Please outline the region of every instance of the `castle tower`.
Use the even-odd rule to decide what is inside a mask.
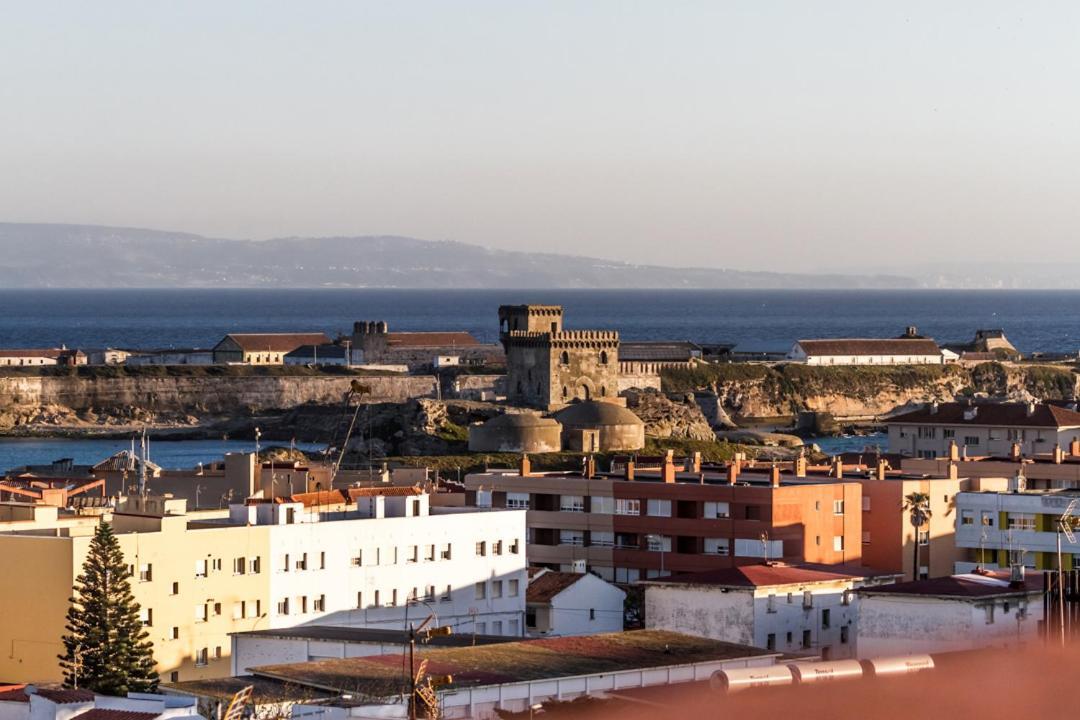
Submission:
[[[552,410],[560,408],[575,400],[601,400],[618,396],[618,357],[619,337],[617,331],[582,330],[568,331],[562,328],[563,311],[561,306],[535,305],[500,306],[499,312],[500,336],[507,357],[507,397],[509,402]]]

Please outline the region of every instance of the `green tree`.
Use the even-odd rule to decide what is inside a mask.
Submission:
[[[101,522],[90,544],[82,574],[77,578],[67,615],[66,634],[62,639],[66,651],[59,657],[66,687],[86,688],[105,695],[123,696],[130,692],[156,691],[159,679],[156,672],[152,643],[140,620],[140,609],[131,592],[130,573],[119,544],[109,523]]]
[[[914,530],[914,553],[913,580],[917,580],[919,576],[919,530],[926,525],[932,515],[930,504],[930,497],[927,493],[919,492],[912,492],[904,497],[902,509],[908,511],[910,522]]]

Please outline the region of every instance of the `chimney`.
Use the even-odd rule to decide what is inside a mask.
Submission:
[[[1059,442],[1054,447],[1053,454],[1054,464],[1061,464],[1064,459],[1064,453]]]
[[[521,477],[528,477],[531,473],[531,463],[527,455],[528,454],[522,454],[519,469],[519,473]]]
[[[838,479],[842,479],[844,470],[843,461],[839,455],[834,457],[834,462],[833,466],[834,472],[834,477]]]
[[[1069,448],[1069,454],[1074,457],[1080,456],[1080,437],[1074,437],[1070,443]]]
[[[781,473],[779,465],[775,463],[771,466],[770,473],[770,483],[771,487],[776,488],[780,487],[781,481]]]
[[[886,473],[888,466],[888,462],[883,459],[879,459],[876,466],[876,480],[882,481],[886,479]]]
[[[635,469],[635,465],[633,460],[627,460],[624,472],[624,476],[625,480],[630,481],[634,481]]]
[[[697,473],[701,473],[702,457],[700,450],[693,453],[692,472]]]
[[[673,451],[668,450],[661,469],[661,479],[663,483],[671,484],[676,482],[676,471],[673,459]]]
[[[736,460],[728,465],[727,470],[727,480],[729,485],[736,485],[740,471],[739,463]]]
[[[959,447],[955,439],[951,439],[949,443],[948,450],[948,459],[952,462],[958,461],[960,456]]]
[[[593,455],[588,455],[585,464],[585,476],[587,479],[591,479],[595,477],[596,468],[595,459]]]
[[[801,449],[794,462],[794,475],[798,478],[805,478],[807,475],[807,460],[804,452]]]
[[[959,468],[957,463],[951,461],[948,466],[948,479],[953,480],[957,480],[959,477]]]
[[[1028,417],[1033,416],[1037,408],[1037,404],[1034,400],[1027,402],[1026,413]]]
[[[1018,443],[1012,443],[1010,450],[1010,458],[1016,461],[1020,460],[1022,456],[1021,449],[1021,445]]]

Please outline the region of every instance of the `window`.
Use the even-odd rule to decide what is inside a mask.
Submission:
[[[511,543],[510,548],[510,553],[515,555],[520,553],[520,543],[519,539],[515,538]]]
[[[502,581],[496,580],[491,582],[491,599],[498,599],[502,597],[503,590],[503,586]]]
[[[277,615],[289,615],[289,598],[284,598],[278,602],[277,607]]]
[[[560,508],[562,512],[585,512],[584,498],[583,496],[575,495],[561,495]]]
[[[762,508],[757,505],[748,505],[744,507],[744,518],[747,520],[761,520],[762,516]]]
[[[862,531],[862,544],[871,544],[871,535],[870,531]]]
[[[221,571],[222,567],[222,562],[221,558],[213,558],[211,565],[213,571]]]
[[[258,556],[249,560],[249,572],[252,574],[259,574],[261,571],[261,560]]]
[[[787,646],[791,645],[793,641],[793,633],[789,630],[786,634],[785,638]]]
[[[208,663],[208,648],[202,648],[197,650],[195,656],[195,666],[206,666]]]
[[[143,626],[151,627],[153,624],[153,613],[151,608],[140,608],[140,620]]]
[[[244,557],[234,558],[233,565],[233,575],[242,575],[246,573],[247,566],[247,562]]]
[[[374,590],[374,598],[373,607],[381,607],[381,595],[379,590]]]
[[[721,519],[730,517],[730,507],[728,502],[704,502],[704,519]]]
[[[918,427],[918,435],[919,439],[936,439],[936,427]]]
[[[945,428],[943,430],[943,439],[951,439],[955,438],[955,433],[956,433],[955,429]]]
[[[615,499],[614,514],[619,515],[637,516],[640,515],[640,500],[636,499]]]
[[[222,606],[220,602],[213,603],[213,616],[220,616],[222,613]]]
[[[978,436],[964,436],[964,444],[969,445],[980,445],[980,440]]]
[[[995,523],[995,514],[991,511],[983,511],[981,515],[981,524],[985,527],[994,527]]]
[[[844,536],[834,536],[833,541],[833,552],[842,552],[844,549]]]
[[[289,572],[290,566],[290,557],[287,553],[282,556],[281,572]]]
[[[424,598],[424,602],[434,602],[436,599],[436,589],[434,585],[429,585],[425,587]]]
[[[822,610],[821,615],[821,625],[822,629],[829,629],[831,620],[831,610],[827,608]]]
[[[492,551],[493,555],[497,556],[501,556],[503,553],[503,541],[499,540],[492,543]]]
[[[647,515],[653,517],[671,517],[671,501],[662,499],[649,499],[647,502]]]
[[[614,532],[608,531],[592,531],[590,534],[590,546],[606,547],[610,547],[614,545]]]
[[[840,641],[843,645],[849,642],[849,626],[844,625],[840,629]]]
[[[803,609],[812,609],[813,605],[813,595],[811,591],[803,591]]]
[[[214,653],[213,655],[214,659],[221,659],[222,655],[222,650],[221,646],[215,646]]]
[[[510,579],[512,580],[508,580],[507,589],[507,593],[508,597],[518,597],[519,593],[519,580],[515,579]]]
[[[152,579],[152,564],[141,564],[139,570],[139,582],[150,582]]]
[[[207,575],[207,561],[203,559],[196,561],[195,566],[195,578],[205,578]]]
[[[921,546],[927,546],[930,540],[929,531],[925,530],[918,530],[918,544]]]
[[[476,542],[475,551],[476,556],[486,556],[487,552],[486,547],[486,542],[482,541]]]
[[[232,616],[234,620],[238,620],[245,617],[245,605],[244,601],[234,602]]]
[[[560,530],[559,537],[559,541],[561,545],[584,546],[584,532],[575,530]]]
[[[326,556],[325,552],[320,552],[320,569],[325,569],[326,567]]]
[[[208,618],[208,606],[205,604],[195,605],[195,622],[206,622]]]
[[[171,639],[178,640],[180,635],[179,627],[174,625],[171,629]]]
[[[356,597],[356,609],[360,609],[364,608],[363,599],[363,595],[362,591],[358,591]]]
[[[474,625],[476,633],[481,635],[486,634],[487,627],[485,622],[478,622]]]
[[[431,562],[435,561],[436,557],[436,548],[435,544],[430,544],[425,547],[425,562]]]
[[[308,600],[307,596],[300,596],[297,598],[298,602],[298,608],[300,614],[308,614]]]
[[[452,587],[448,584],[445,589],[445,590],[440,599],[440,600],[445,601],[450,601],[452,598]]]
[[[608,496],[591,496],[590,509],[591,513],[600,514],[613,514],[615,511],[615,498]]]
[[[730,554],[729,538],[704,538],[704,554],[726,556]]]
[[[363,551],[358,549],[355,555],[351,560],[351,564],[356,567],[360,567],[363,566]]]
[[[172,671],[170,674],[170,682],[175,683],[179,682],[180,676],[179,671]]]
[[[833,500],[833,515],[844,515],[844,500]]]
[[[970,526],[974,524],[974,511],[970,510],[961,510],[961,525]]]
[[[660,535],[646,535],[647,549],[653,552],[671,552],[672,547],[671,538],[672,537]]]
[[[803,631],[802,638],[802,648],[810,648],[812,643],[812,631],[808,629]]]
[[[179,583],[177,582],[173,582],[172,585],[171,595],[178,595],[179,593]]]
[[[937,455],[936,451],[932,450],[921,449],[917,451],[917,455],[919,459],[927,460],[931,460],[936,459]]]
[[[452,556],[452,547],[450,543],[447,543],[441,553],[441,559],[446,560],[450,560]]]
[[[530,503],[530,495],[527,493],[507,492],[506,507],[509,509],[529,509]]]
[[[775,633],[769,633],[767,636],[766,646],[768,650],[776,650],[776,637]]]
[[[412,545],[406,557],[407,563],[415,563],[419,561],[419,545]]]
[[[486,582],[476,582],[475,585],[475,599],[481,600],[486,598]]]
[[[295,566],[298,571],[308,570],[308,558],[307,553],[303,553],[297,561]]]
[[[769,594],[767,598],[767,604],[766,609],[767,613],[777,613],[776,602],[776,594]]]
[[[324,594],[314,599],[313,608],[315,612],[321,612],[325,611],[325,596]]]
[[[1036,515],[1027,513],[1007,513],[1007,528],[1018,530],[1036,530]]]
[[[862,496],[862,512],[871,512],[871,498],[868,496]]]

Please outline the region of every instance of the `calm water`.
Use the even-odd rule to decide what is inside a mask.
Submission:
[[[969,341],[977,328],[1000,327],[1021,351],[1076,351],[1080,346],[1080,291],[762,291],[402,290],[0,290],[0,347],[67,345],[81,347],[211,347],[227,332],[321,330],[332,334],[350,330],[354,320],[383,318],[394,330],[463,329],[491,342],[497,335],[497,305],[505,303],[552,303],[566,306],[566,325],[571,328],[617,328],[625,339],[688,339],[700,342],[733,342],[752,347],[780,348],[804,337],[892,337],[911,324],[941,342]]]
[[[131,449],[130,440],[108,439],[42,439],[0,438],[0,471],[30,464],[47,464],[62,458],[72,458],[76,464],[94,464],[122,450]],[[190,440],[162,441],[151,442],[151,460],[167,469],[189,468],[198,464],[221,460],[226,452],[250,452],[254,450],[253,441],[231,440]],[[326,446],[303,443],[296,443],[299,450],[306,451],[322,450]]]

